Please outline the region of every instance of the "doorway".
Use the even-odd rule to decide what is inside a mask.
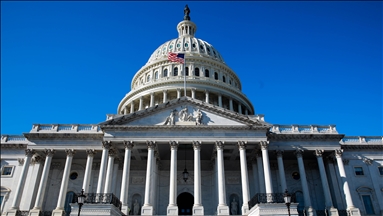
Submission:
[[[194,196],[187,192],[182,192],[177,198],[178,211],[178,215],[192,215],[192,210],[194,202]]]

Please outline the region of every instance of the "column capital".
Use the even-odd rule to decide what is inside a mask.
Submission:
[[[293,153],[295,154],[297,158],[301,158],[304,151],[302,149],[298,149]]]
[[[88,156],[92,157],[98,152],[96,150],[92,149],[86,149],[86,152]]]
[[[194,151],[195,150],[200,150],[202,143],[199,141],[193,141],[192,143]]]
[[[255,150],[256,158],[262,157],[262,151],[260,149],[257,149]]]
[[[117,155],[117,153],[115,149],[110,149],[108,153],[109,157],[116,157]]]
[[[42,162],[43,161],[41,157],[37,155],[34,155],[32,158],[31,164],[32,163],[33,164],[37,164]]]
[[[206,89],[204,90],[206,94],[209,94],[209,91]]]
[[[132,150],[134,146],[134,145],[133,141],[123,141],[124,146],[127,151],[127,149]]]
[[[276,149],[275,154],[277,157],[282,157],[284,152],[283,150],[277,150]]]
[[[222,141],[216,141],[215,144],[217,150],[223,150],[224,148],[224,142]]]
[[[102,145],[103,149],[110,149],[112,145],[111,142],[112,141],[103,141],[102,143],[103,147]]]
[[[181,91],[181,88],[177,88],[177,91]]]
[[[24,164],[25,160],[24,158],[18,158],[18,162],[20,166]]]
[[[150,92],[150,95],[153,96],[154,96],[155,92]]]
[[[372,165],[373,161],[373,160],[368,158],[364,158],[363,161],[365,163],[368,165]]]
[[[154,150],[156,146],[155,142],[153,141],[146,141],[147,147],[148,145],[148,150]]]
[[[341,157],[343,153],[343,150],[341,149],[336,149],[335,152],[335,156],[337,157]]]
[[[318,157],[322,157],[324,151],[319,149],[317,149],[314,151],[314,155],[316,155]]]
[[[67,156],[73,156],[74,155],[76,151],[73,149],[65,149],[65,152]]]
[[[37,152],[35,150],[31,149],[26,149],[25,152],[25,156],[30,157],[31,157]]]
[[[172,151],[173,150],[177,150],[179,145],[178,142],[174,141],[169,141],[169,143]]]
[[[55,155],[56,150],[52,149],[46,149],[43,151],[45,155],[49,157],[53,157],[54,153]]]
[[[197,89],[195,88],[191,88],[191,91],[195,91]]]
[[[167,93],[168,90],[164,89],[166,90],[163,90],[163,93]]]
[[[245,150],[246,148],[247,142],[243,141],[238,141],[237,145],[238,145],[239,150]]]
[[[267,150],[269,143],[268,141],[260,141],[260,143],[259,144],[262,150]]]

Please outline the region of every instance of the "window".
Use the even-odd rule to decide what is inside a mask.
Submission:
[[[226,77],[224,76],[222,78],[224,83],[225,82],[226,84]]]
[[[154,75],[156,81],[158,78],[158,71],[156,71]]]
[[[2,176],[11,176],[13,172],[14,166],[3,166],[1,173]]]
[[[383,167],[378,167],[378,168],[380,175],[383,175]]]
[[[76,172],[74,172],[70,174],[70,179],[73,180],[77,179],[78,175],[78,173]]]
[[[184,75],[189,76],[189,68],[187,67],[185,67],[185,70],[186,74]]]
[[[168,75],[168,70],[166,68],[163,73],[163,77],[167,77]]]
[[[174,69],[173,76],[178,76],[178,68],[176,66]]]
[[[205,69],[205,77],[209,77],[209,70],[207,69]]]
[[[148,74],[147,79],[147,80],[145,81],[150,82],[151,78],[150,74],[149,76]]]
[[[199,68],[195,68],[195,76],[200,76],[200,73]]]
[[[218,73],[216,71],[214,75],[215,80],[218,80]]]
[[[293,172],[292,174],[292,178],[295,180],[299,180],[300,178],[300,174],[297,172]]]
[[[373,206],[370,195],[362,195],[362,198],[364,205],[366,213],[366,214],[370,215],[374,215],[375,214]]]
[[[354,167],[355,175],[364,175],[363,168],[361,167]]]

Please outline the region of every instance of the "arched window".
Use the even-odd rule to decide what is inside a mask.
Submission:
[[[200,76],[200,73],[199,68],[195,68],[195,76]]]
[[[163,77],[168,77],[168,70],[166,68],[163,72]]]
[[[218,73],[216,72],[215,71],[214,76],[215,80],[218,80]]]
[[[154,75],[155,80],[159,79],[158,78],[158,71],[156,71]]]
[[[226,77],[224,75],[222,78],[223,82],[227,83],[226,82]]]
[[[173,76],[178,76],[178,68],[176,66],[174,69]]]
[[[209,71],[208,69],[205,69],[205,77],[209,77],[210,76]]]
[[[186,74],[184,75],[189,76],[189,68],[187,67],[185,67],[185,70]]]
[[[145,81],[150,82],[151,78],[150,74],[149,76],[148,74],[147,79],[147,80]]]

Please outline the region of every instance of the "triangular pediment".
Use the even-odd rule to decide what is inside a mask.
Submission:
[[[190,125],[227,126],[256,126],[267,127],[271,125],[263,121],[257,116],[250,116],[244,115],[194,99],[187,97],[182,97],[182,98],[169,101],[169,102],[152,107],[126,115],[116,115],[112,118],[104,122],[100,123],[100,125],[110,125],[133,126],[148,126],[171,125]]]

